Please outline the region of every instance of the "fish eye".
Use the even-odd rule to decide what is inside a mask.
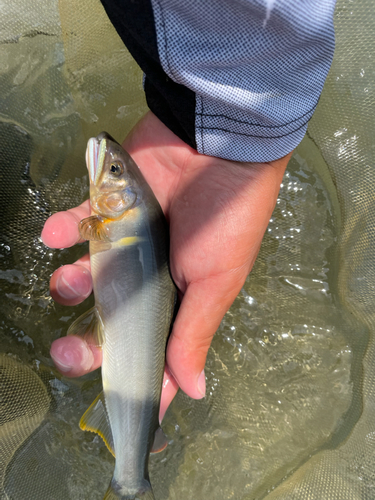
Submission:
[[[110,172],[116,176],[120,176],[124,171],[123,165],[121,163],[117,162],[113,162],[110,166]]]

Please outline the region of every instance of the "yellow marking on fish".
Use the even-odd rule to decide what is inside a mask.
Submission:
[[[101,222],[106,225],[115,222],[121,222],[125,220],[128,221],[134,219],[132,220],[137,220],[142,216],[142,212],[140,211],[139,207],[133,207],[127,210],[122,214],[117,217],[104,217],[95,211],[93,207],[91,207],[92,209],[93,214],[97,215],[97,216],[101,217]]]
[[[84,431],[87,431],[95,433],[101,437],[104,443],[111,454],[115,457],[115,453],[113,449],[110,445],[109,443],[102,432],[100,430],[96,429],[90,428],[84,424],[81,424],[80,422],[80,429]]]
[[[98,434],[103,440],[110,453],[115,457],[115,454],[113,444],[113,440],[110,427],[108,421],[100,419],[95,418],[95,410],[97,410],[97,404],[102,403],[102,408],[103,414],[100,416],[105,417],[105,411],[103,403],[104,397],[102,391],[96,398],[80,419],[79,426],[81,430],[86,431],[92,432]],[[100,424],[101,424],[103,428],[100,428]],[[94,422],[91,420],[94,419]]]
[[[137,236],[133,236],[129,237],[125,237],[112,243],[111,248],[121,248],[121,247],[134,245],[141,242],[145,240],[144,238],[141,238]]]

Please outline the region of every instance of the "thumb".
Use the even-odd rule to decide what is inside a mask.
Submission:
[[[205,396],[206,386],[205,382],[204,367],[208,351],[213,337],[222,319],[239,292],[247,276],[248,269],[241,268],[235,271],[227,272],[214,277],[210,277],[189,284],[181,303],[167,347],[167,362],[170,370],[180,387],[186,394],[195,399],[200,399]]]

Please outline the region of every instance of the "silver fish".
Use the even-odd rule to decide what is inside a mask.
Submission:
[[[81,428],[99,433],[116,459],[114,474],[104,499],[154,499],[148,473],[148,458],[154,442],[155,448],[163,448],[165,439],[159,426],[158,417],[167,339],[172,319],[176,292],[168,267],[168,231],[166,222],[160,206],[138,167],[127,152],[105,132],[88,141],[86,159],[90,177],[90,198],[92,215],[80,222],[79,229],[83,238],[90,240],[90,257],[95,299],[95,307],[73,323],[68,333],[93,336],[103,349],[102,377],[103,391],[83,416],[80,423]]]

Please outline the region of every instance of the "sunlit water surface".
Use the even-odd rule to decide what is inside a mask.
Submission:
[[[53,340],[65,335],[70,323],[92,305],[93,297],[73,309],[58,305],[49,296],[49,276],[58,266],[72,262],[87,251],[87,244],[67,250],[49,250],[38,238],[48,214],[80,204],[88,195],[88,182],[84,161],[85,138],[106,130],[120,140],[146,110],[140,83],[141,75],[112,28],[99,2],[42,1],[37,3],[14,0],[3,13],[0,49],[0,159],[0,211],[3,223],[0,232],[0,387],[0,498],[19,500],[101,500],[113,473],[114,460],[98,436],[80,431],[77,423],[101,389],[100,370],[76,380],[64,378],[55,369],[48,353]],[[170,442],[165,452],[150,457],[150,473],[157,500],[259,500],[313,454],[344,439],[352,399],[353,385],[360,356],[349,339],[360,339],[364,334],[340,306],[337,294],[336,228],[340,227],[340,215],[324,162],[312,140],[307,137],[296,151],[283,180],[279,198],[254,268],[215,336],[206,363],[207,397],[194,402],[180,392],[167,412],[163,425]]]
[[[335,221],[334,204],[312,161],[316,153],[312,142],[307,138],[290,163],[256,263],[241,292],[220,325],[210,349],[206,365],[207,395],[203,401],[193,401],[180,392],[166,415],[163,426],[170,442],[166,450],[150,458],[150,475],[157,499],[223,500],[261,497],[312,454],[327,445],[340,428],[352,396],[351,371],[352,349],[348,343],[346,319],[338,305],[332,285],[335,281]],[[81,431],[78,426],[80,417],[101,389],[100,371],[76,380],[64,378],[56,372],[49,356],[51,342],[65,334],[71,322],[91,305],[92,297],[76,308],[61,307],[49,298],[48,285],[51,272],[60,265],[71,262],[87,251],[87,245],[68,250],[50,250],[44,247],[38,236],[42,223],[51,210],[44,195],[46,190],[53,189],[60,209],[75,205],[87,196],[87,175],[37,187],[30,180],[26,160],[20,178],[13,181],[5,209],[9,221],[2,235],[0,257],[0,281],[4,299],[0,306],[0,339],[2,353],[29,367],[43,379],[50,398],[50,406],[30,438],[21,443],[3,472],[4,490],[14,499],[35,499],[47,494],[52,499],[102,499],[112,474],[114,461],[99,437]],[[26,475],[33,480],[18,481]]]

